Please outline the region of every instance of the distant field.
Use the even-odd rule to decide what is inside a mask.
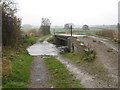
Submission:
[[[70,32],[70,30],[67,30],[63,28],[55,28],[51,28],[51,32],[54,33],[54,29],[55,29],[55,32],[58,33],[63,33]],[[108,30],[117,30],[117,28],[112,27],[114,28],[110,27],[107,27],[109,28],[90,28],[89,32],[90,31],[95,31]],[[73,31],[83,31],[83,29],[81,28],[74,28]]]
[[[54,29],[55,31],[55,33],[69,33],[70,31],[71,30],[67,30],[63,28],[53,28],[55,29],[51,28],[51,33],[54,34]],[[73,33],[77,34],[81,34],[79,33],[84,34],[84,30],[81,29],[83,28],[74,28],[73,31]],[[91,29],[87,32],[93,33],[95,31],[99,31],[104,29],[98,29],[94,28],[96,29],[90,28]]]
[[[118,30],[118,28],[116,27],[108,27],[105,29],[114,30]]]
[[[51,33],[54,33],[54,29],[56,33],[57,32],[66,32],[69,31],[62,28],[53,28],[55,29],[51,28]]]

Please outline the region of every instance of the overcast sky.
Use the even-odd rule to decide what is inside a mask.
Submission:
[[[18,12],[18,16],[22,18],[22,24],[27,24],[36,25],[40,26],[41,22],[41,18],[43,17],[45,18],[49,18],[53,26],[54,25],[63,25],[66,23],[73,23],[76,25],[82,25],[86,24],[91,25],[95,25],[102,24],[100,25],[107,24],[116,24],[118,21],[118,1],[120,0],[17,0],[19,7],[18,5],[19,10]]]

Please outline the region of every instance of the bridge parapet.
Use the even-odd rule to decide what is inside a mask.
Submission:
[[[68,38],[69,36],[55,35],[54,35],[54,43],[59,46],[67,46],[68,40]]]
[[[80,53],[84,55],[85,55],[85,50],[86,46],[82,44],[79,43],[81,42],[77,40],[77,37],[66,36],[58,35],[54,35],[54,43],[59,46],[67,46],[70,51],[71,52],[75,52]]]

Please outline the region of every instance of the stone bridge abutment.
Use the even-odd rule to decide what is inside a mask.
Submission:
[[[85,50],[86,46],[82,44],[80,44],[80,42],[77,38],[77,37],[66,36],[58,35],[54,35],[54,41],[55,45],[60,46],[67,46],[67,47],[71,53],[72,52],[80,53],[84,55],[85,55]]]

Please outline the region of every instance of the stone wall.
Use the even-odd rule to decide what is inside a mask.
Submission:
[[[67,45],[71,52],[82,53],[80,54],[85,55],[85,50],[87,47],[83,44],[81,44],[79,40],[75,37],[69,37],[68,40],[68,45]]]
[[[55,35],[54,36],[54,43],[58,46],[67,46],[68,41],[68,37],[67,36]]]

